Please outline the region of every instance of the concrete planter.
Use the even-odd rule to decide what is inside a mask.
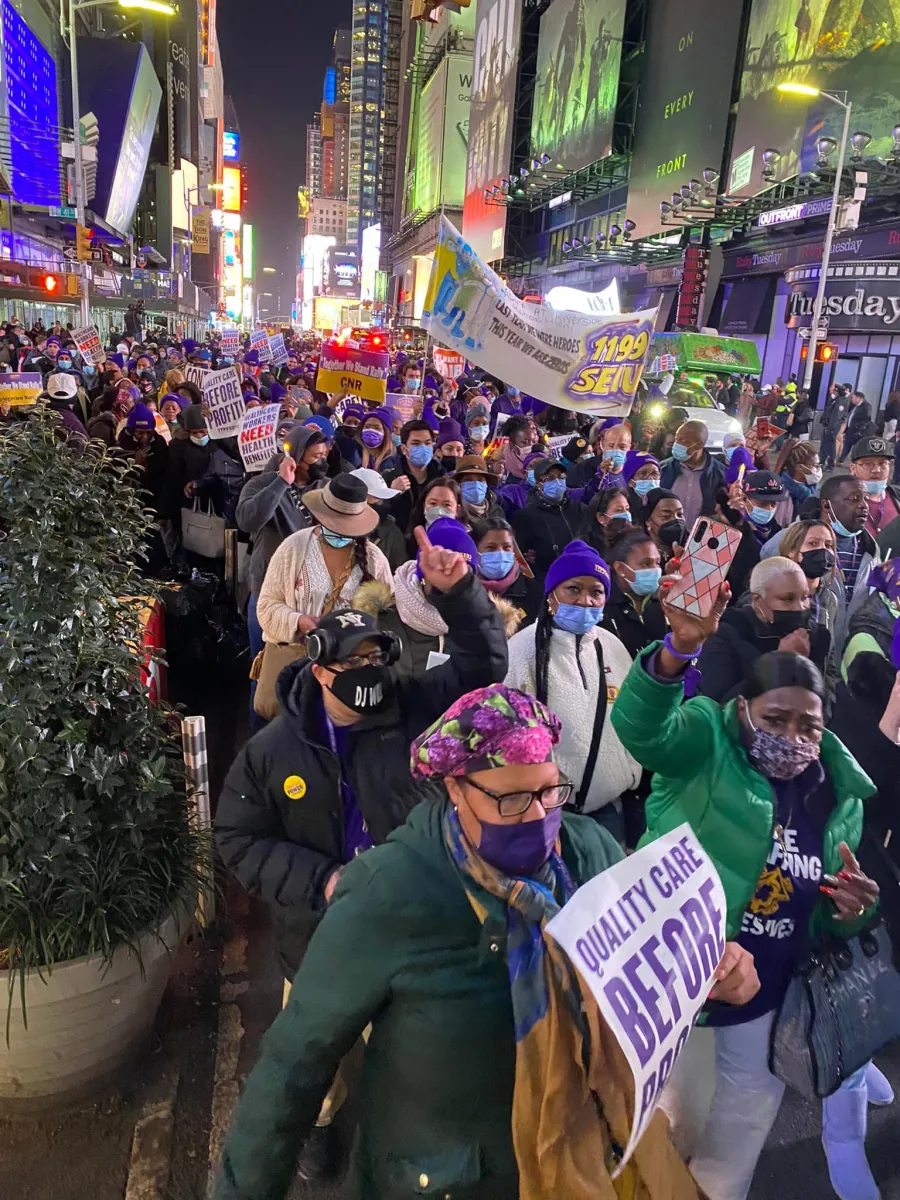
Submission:
[[[55,966],[50,974],[31,971],[26,975],[25,996],[26,1027],[23,1019],[19,979],[10,980],[8,971],[0,971],[0,1097],[0,1110],[8,1115],[73,1102],[111,1083],[135,1055],[149,1035],[168,980],[179,937],[178,923],[170,916],[156,934],[146,934],[139,942],[143,973],[137,956],[125,947],[117,951],[109,967],[98,958],[84,958]],[[15,988],[8,1043],[4,1033],[9,983]]]

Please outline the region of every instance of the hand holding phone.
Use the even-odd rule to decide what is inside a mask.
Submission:
[[[701,516],[695,523],[682,556],[680,574],[667,589],[665,600],[666,607],[678,609],[702,621],[710,617],[717,606],[721,589],[741,541],[741,532],[725,523]]]

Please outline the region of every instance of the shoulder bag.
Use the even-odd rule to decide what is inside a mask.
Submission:
[[[201,510],[199,497],[195,497],[192,509],[181,509],[182,544],[185,550],[206,558],[216,559],[225,557],[225,519],[216,515],[211,500],[208,504],[206,511]]]

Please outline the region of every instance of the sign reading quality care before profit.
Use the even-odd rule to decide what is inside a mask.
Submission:
[[[235,436],[240,430],[245,411],[245,405],[241,387],[240,373],[233,366],[220,370],[207,372],[202,384],[203,402],[206,407],[207,423],[209,435],[212,439],[221,439]]]
[[[687,822],[586,883],[547,925],[547,931],[559,943],[596,998],[602,1016],[623,1051],[634,1076],[634,1112],[629,1140],[614,1178],[629,1159],[652,1118],[664,1088],[712,986],[725,946],[726,898],[718,873]]]
[[[239,447],[244,465],[248,472],[262,471],[277,452],[276,431],[280,408],[279,404],[271,404],[262,407],[245,411],[238,436]]]

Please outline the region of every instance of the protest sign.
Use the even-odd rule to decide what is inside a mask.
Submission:
[[[422,396],[392,393],[385,398],[385,406],[397,411],[401,416],[404,423],[413,419],[416,415],[417,411],[421,411],[423,403]]]
[[[363,399],[381,403],[385,401],[387,380],[390,373],[390,361],[388,353],[348,347],[334,342],[327,342],[322,345],[315,388],[326,393],[350,393]]]
[[[250,333],[250,349],[257,352],[260,365],[270,361],[272,356],[271,353],[268,336],[265,330],[256,330]]]
[[[450,222],[443,216],[421,323],[433,336],[488,372],[544,402],[581,413],[626,416],[630,412],[649,351],[658,310],[650,309],[628,314],[598,315],[556,310],[520,301],[493,271],[482,262]]]
[[[276,427],[279,416],[279,404],[271,404],[261,407],[245,411],[238,436],[239,447],[244,465],[248,472],[262,471],[277,451],[276,436]]]
[[[563,450],[576,435],[564,435],[550,438],[547,444],[547,449],[550,457],[558,462],[561,459]],[[587,450],[587,443],[585,443],[585,450]]]
[[[96,327],[92,325],[72,331],[71,335],[85,363],[89,365],[99,365],[106,361],[106,353],[102,346]]]
[[[288,356],[284,341],[284,335],[280,333],[267,338],[272,364],[278,366],[287,363]]]
[[[433,350],[433,358],[436,369],[445,379],[457,380],[464,372],[466,363],[464,356],[458,352],[435,346]]]
[[[210,437],[216,440],[235,436],[240,429],[245,411],[245,405],[241,387],[241,374],[232,366],[220,370],[208,372],[202,386],[203,398],[207,419],[207,426]]]
[[[183,371],[186,381],[196,385],[202,393],[206,376],[210,374],[210,369],[196,364],[185,364]]]
[[[42,375],[38,372],[33,373],[0,373],[0,405],[7,405],[11,407],[32,405],[42,392]]]
[[[621,1047],[634,1076],[635,1091],[630,1137],[614,1178],[629,1159],[651,1119],[662,1092],[710,990],[725,947],[726,898],[718,873],[687,822],[586,883],[547,925],[547,931],[559,943],[595,997],[602,1016]]]
[[[236,356],[239,349],[240,341],[239,330],[235,327],[223,327],[221,334],[221,348],[224,355],[231,356]]]

